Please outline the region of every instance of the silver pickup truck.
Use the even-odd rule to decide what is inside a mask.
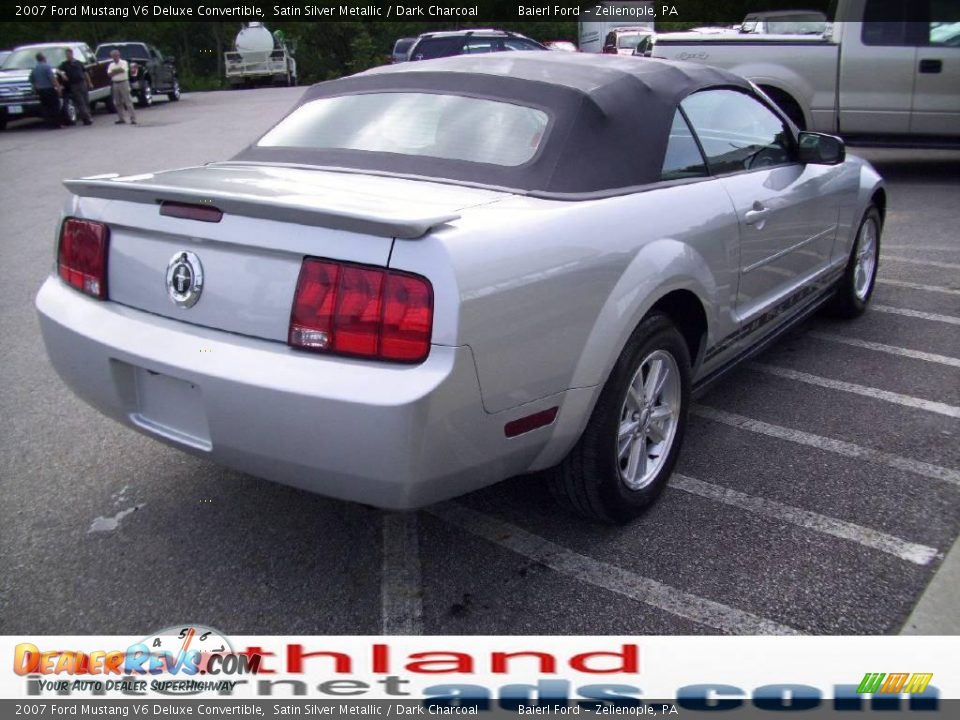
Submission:
[[[960,3],[946,0],[839,0],[835,20],[822,36],[752,35],[672,33],[658,36],[652,56],[703,63],[730,70],[753,81],[771,97],[800,128],[842,135],[849,141],[865,144],[960,145]]]

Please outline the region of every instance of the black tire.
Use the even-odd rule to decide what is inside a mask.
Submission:
[[[838,285],[836,293],[830,308],[834,315],[845,318],[853,318],[863,314],[873,294],[879,263],[882,228],[882,219],[878,208],[872,203],[867,209],[858,228],[856,236],[844,274]],[[862,287],[858,293],[858,257],[862,244],[867,240],[870,224],[873,229],[873,266],[869,274],[869,283],[864,294]]]
[[[0,131],[5,130],[8,122],[8,118],[5,112],[0,115]]]
[[[174,102],[179,101],[181,93],[179,82],[178,78],[174,78],[172,88],[170,93],[168,93],[168,97],[169,101]]]
[[[138,106],[143,108],[151,106],[153,102],[153,94],[152,85],[149,77],[145,76],[140,80],[140,88],[137,97],[137,102]]]
[[[549,473],[549,487],[554,498],[564,509],[587,518],[614,524],[627,523],[642,514],[656,499],[665,487],[678,457],[686,425],[691,392],[691,364],[689,350],[683,337],[666,315],[656,313],[643,320],[631,336],[606,382],[585,430],[577,444],[563,462]],[[679,411],[673,436],[659,468],[651,481],[640,489],[630,489],[621,477],[621,461],[618,457],[618,431],[628,387],[645,359],[658,350],[668,353],[675,361],[679,379]]]

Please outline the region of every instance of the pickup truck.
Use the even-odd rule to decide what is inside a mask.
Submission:
[[[713,35],[674,33],[657,35],[652,56],[715,65],[750,79],[784,110],[799,128],[841,135],[850,143],[895,146],[958,146],[960,139],[960,3],[941,0],[838,0],[835,20],[821,36],[775,35]]]
[[[112,109],[110,81],[106,73],[106,63],[98,62],[87,44],[75,41],[26,45],[14,48],[0,65],[0,130],[4,130],[9,121],[29,117],[42,117],[40,100],[30,83],[30,73],[36,64],[35,55],[39,52],[44,52],[51,67],[56,68],[65,60],[65,49],[73,49],[74,56],[84,64],[92,86],[89,92],[89,101],[92,110],[96,103],[102,103],[108,110]],[[76,120],[77,111],[68,97],[62,103],[61,109],[64,122],[72,125]]]
[[[166,94],[170,102],[179,100],[181,91],[174,57],[164,56],[158,49],[147,43],[123,41],[98,44],[96,51],[97,60],[111,62],[111,52],[115,49],[119,51],[122,58],[130,63],[130,77],[131,91],[140,107],[150,107],[158,93]]]

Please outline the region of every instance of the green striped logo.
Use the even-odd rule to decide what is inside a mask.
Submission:
[[[866,673],[857,688],[857,694],[920,694],[926,689],[933,677],[933,673]]]

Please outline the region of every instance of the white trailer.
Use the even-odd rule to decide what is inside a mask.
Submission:
[[[235,51],[225,52],[224,57],[225,74],[230,87],[238,87],[266,83],[289,85],[296,85],[296,63],[288,46],[279,32],[271,33],[262,22],[251,22],[244,25],[235,38]]]
[[[618,1],[593,3],[583,9],[579,23],[579,48],[581,52],[603,53],[604,41],[608,33],[615,28],[627,26],[638,27],[646,27],[653,31],[654,27],[654,2],[644,0],[632,2]]]

